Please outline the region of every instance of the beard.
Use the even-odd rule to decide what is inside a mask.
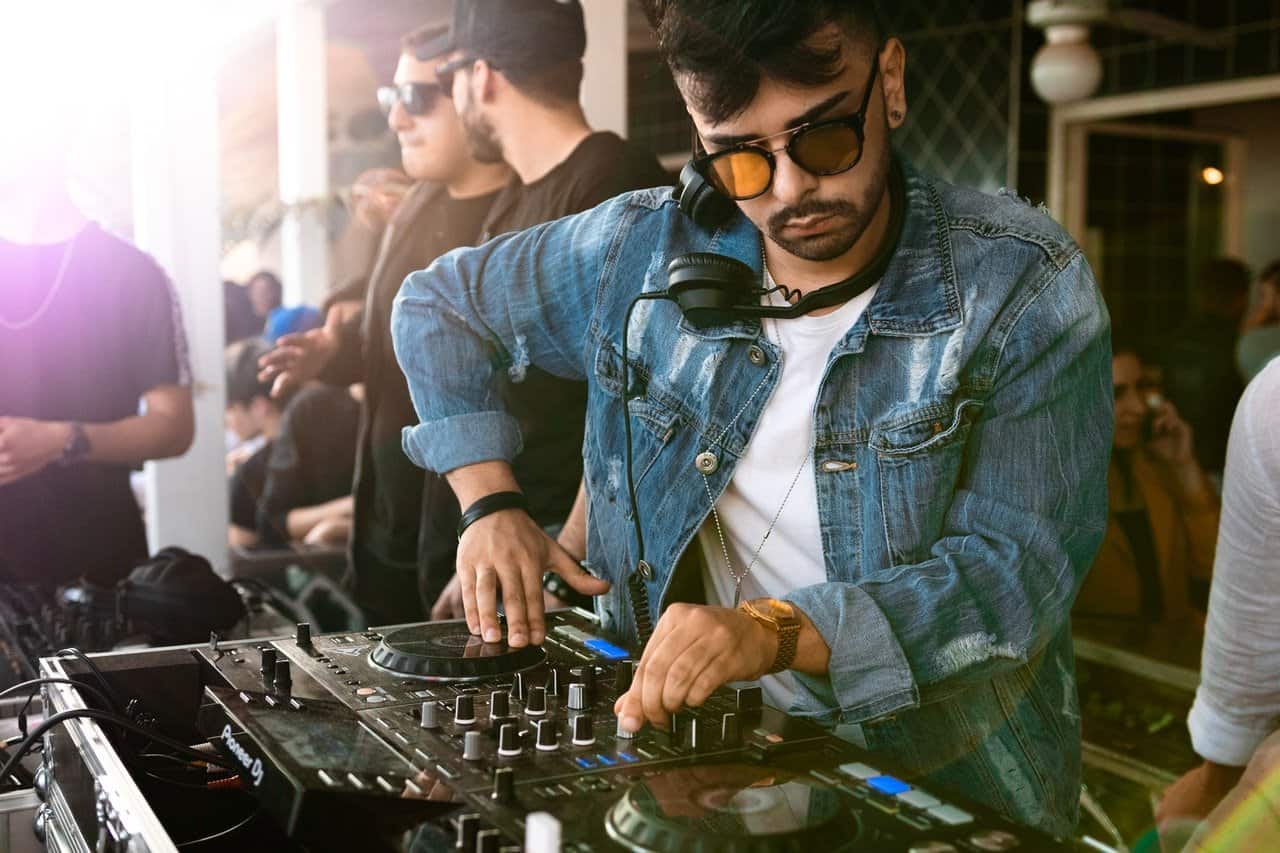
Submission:
[[[867,230],[887,189],[890,165],[890,154],[888,146],[884,146],[880,157],[873,162],[863,161],[859,166],[870,169],[861,197],[853,200],[846,199],[826,200],[813,198],[779,211],[768,218],[765,229],[771,240],[781,249],[803,260],[822,262],[833,260],[850,251]],[[802,236],[787,236],[785,229],[792,221],[813,216],[831,216],[836,224],[834,228],[817,234]]]
[[[498,163],[504,161],[501,145],[491,124],[488,120],[473,103],[468,103],[465,108],[459,111],[459,116],[469,150],[473,159],[480,163]]]

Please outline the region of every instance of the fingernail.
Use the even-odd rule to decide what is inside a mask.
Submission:
[[[483,639],[487,642],[497,642],[500,638],[500,632],[495,628],[489,628],[484,631]]]
[[[509,636],[509,645],[518,646],[525,644],[525,634],[516,631]]]

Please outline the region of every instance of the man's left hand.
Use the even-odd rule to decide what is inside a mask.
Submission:
[[[719,687],[727,682],[757,679],[768,671],[777,655],[778,639],[776,634],[743,612],[728,608],[677,603],[669,606],[660,619],[636,669],[631,688],[615,703],[614,711],[624,729],[635,732],[646,722],[664,727],[670,715],[686,705],[698,707]]]
[[[60,457],[70,435],[69,424],[12,417],[0,417],[0,486],[6,485],[36,473]]]

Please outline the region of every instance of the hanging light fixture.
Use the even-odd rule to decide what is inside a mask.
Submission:
[[[1102,65],[1099,55],[1089,42],[1089,27],[1108,19],[1108,6],[1106,0],[1034,0],[1026,7],[1026,19],[1029,25],[1045,30],[1046,41],[1033,58],[1030,72],[1032,85],[1038,96],[1050,104],[1060,104],[1087,98],[1096,91],[1102,77]]]

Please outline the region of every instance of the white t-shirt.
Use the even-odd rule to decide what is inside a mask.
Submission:
[[[852,328],[874,296],[878,284],[828,314],[782,320],[764,319],[764,333],[782,351],[781,376],[763,410],[756,430],[716,508],[725,539],[723,549],[713,515],[704,524],[697,535],[705,558],[704,589],[708,603],[733,607],[735,583],[725,564],[724,550],[728,551],[734,574],[740,575],[748,566],[775,516],[779,516],[753,567],[743,581],[741,600],[763,597],[780,598],[791,590],[828,581],[820,535],[814,467],[810,452],[814,444],[813,412],[830,352]],[[793,674],[785,671],[761,680],[768,702],[785,710],[790,705],[796,685]],[[794,489],[782,504],[794,479]]]

